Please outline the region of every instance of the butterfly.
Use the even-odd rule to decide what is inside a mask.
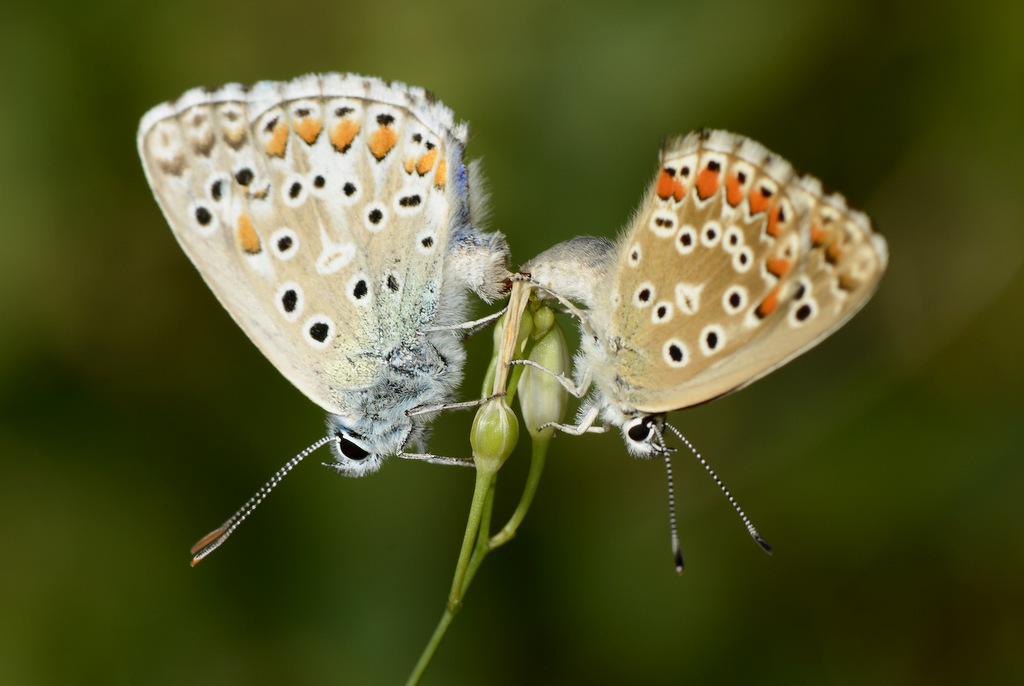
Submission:
[[[555,245],[521,267],[544,294],[586,306],[579,314],[582,329],[576,384],[563,377],[563,385],[580,398],[594,388],[580,408],[577,425],[557,425],[560,430],[575,434],[601,429],[598,420],[619,428],[632,455],[667,454],[663,436],[666,412],[701,404],[748,385],[822,341],[855,314],[873,294],[887,266],[887,245],[863,213],[850,209],[842,195],[825,193],[819,180],[797,174],[789,163],[750,139],[722,130],[702,130],[663,144],[659,170],[634,218],[615,242],[583,236]]]
[[[269,360],[298,389],[327,412],[327,430],[336,472],[352,477],[374,472],[389,454],[442,462],[449,458],[404,452],[407,444],[423,444],[429,420],[448,404],[461,379],[465,355],[456,329],[466,320],[468,289],[490,303],[504,292],[509,252],[503,235],[479,230],[479,169],[462,161],[468,130],[429,91],[352,74],[325,74],[245,86],[229,84],[215,90],[195,89],[144,114],[138,132],[138,147],[147,178],[177,240],[223,306]]]

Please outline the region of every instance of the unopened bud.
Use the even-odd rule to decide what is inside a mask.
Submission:
[[[512,452],[518,440],[519,430],[517,419],[503,398],[495,398],[481,406],[478,410],[472,426],[470,438],[475,463],[478,470],[496,472]]]
[[[540,430],[541,426],[549,422],[561,423],[567,406],[568,392],[553,375],[565,375],[570,367],[570,358],[565,337],[550,308],[539,306],[533,313],[534,330],[533,334],[535,342],[527,358],[543,367],[548,371],[529,366],[525,367],[518,384],[518,392],[522,414],[528,430],[533,437],[550,438],[554,430],[553,426]]]

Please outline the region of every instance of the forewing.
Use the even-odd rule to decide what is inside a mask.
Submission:
[[[611,286],[595,310],[604,320],[608,346],[613,352],[620,405],[646,412],[663,412],[704,402],[752,382],[819,342],[858,311],[874,291],[888,262],[886,245],[863,214],[849,209],[841,195],[824,195],[818,180],[798,176],[789,164],[750,139],[721,131],[702,131],[671,142],[663,148],[661,169],[633,223],[619,239]]]
[[[453,120],[452,113],[424,90],[354,75],[330,74],[280,82],[262,82],[248,89],[233,83],[214,91],[197,89],[144,115],[137,140],[147,177],[176,238],[225,308],[276,367],[308,397],[329,412],[343,413],[344,391],[368,386],[380,378],[384,354],[403,341],[414,341],[418,329],[435,322],[454,217],[464,213],[462,159],[467,129]]]

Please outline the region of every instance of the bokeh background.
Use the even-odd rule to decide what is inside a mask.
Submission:
[[[483,157],[492,192],[491,226],[506,233],[519,263],[559,240],[583,233],[612,236],[627,219],[656,168],[659,138],[706,125],[731,129],[763,141],[870,213],[891,247],[891,268],[870,306],[823,345],[741,393],[671,417],[709,459],[777,552],[768,558],[751,541],[728,504],[692,458],[676,457],[680,533],[689,568],[681,579],[671,569],[663,466],[629,458],[616,435],[556,439],[534,508],[514,541],[487,558],[425,684],[615,683],[943,684],[1024,682],[1024,52],[1024,7],[1018,2],[530,2],[488,5],[451,2],[78,2],[56,1],[5,6],[0,36],[0,684],[392,684],[405,680],[443,608],[472,488],[471,472],[392,460],[371,479],[341,480],[312,461],[299,469],[222,550],[193,570],[187,548],[248,498],[284,461],[322,434],[322,413],[279,376],[224,313],[175,243],[146,185],[134,146],[139,116],[192,86],[289,78],[311,71],[354,71],[429,87],[474,127],[468,157]],[[439,420],[431,447],[442,454],[468,455],[469,412]],[[520,451],[501,473],[496,519],[508,514],[522,482],[528,455]],[[489,352],[489,335],[472,341],[465,397],[475,395]]]

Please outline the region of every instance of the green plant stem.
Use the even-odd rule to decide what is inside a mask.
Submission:
[[[461,607],[466,573],[474,550],[478,533],[481,529],[481,523],[486,509],[488,522],[490,518],[490,509],[487,505],[493,505],[493,487],[497,472],[482,470],[478,465],[476,483],[463,543],[452,584],[447,605],[450,610],[457,612]]]
[[[435,630],[408,679],[405,686],[414,686],[419,683],[437,650],[455,615],[462,608],[462,601],[471,577],[467,572],[480,549],[478,539],[482,536],[486,540],[486,534],[489,530],[493,501],[496,472],[487,472],[478,470],[474,493],[461,551],[448,600],[443,613]],[[478,560],[473,568],[480,566]]]
[[[532,450],[531,463],[525,486],[518,505],[508,521],[502,529],[488,540],[488,550],[492,550],[511,540],[525,517],[531,505],[541,478],[551,437],[532,437]]]

